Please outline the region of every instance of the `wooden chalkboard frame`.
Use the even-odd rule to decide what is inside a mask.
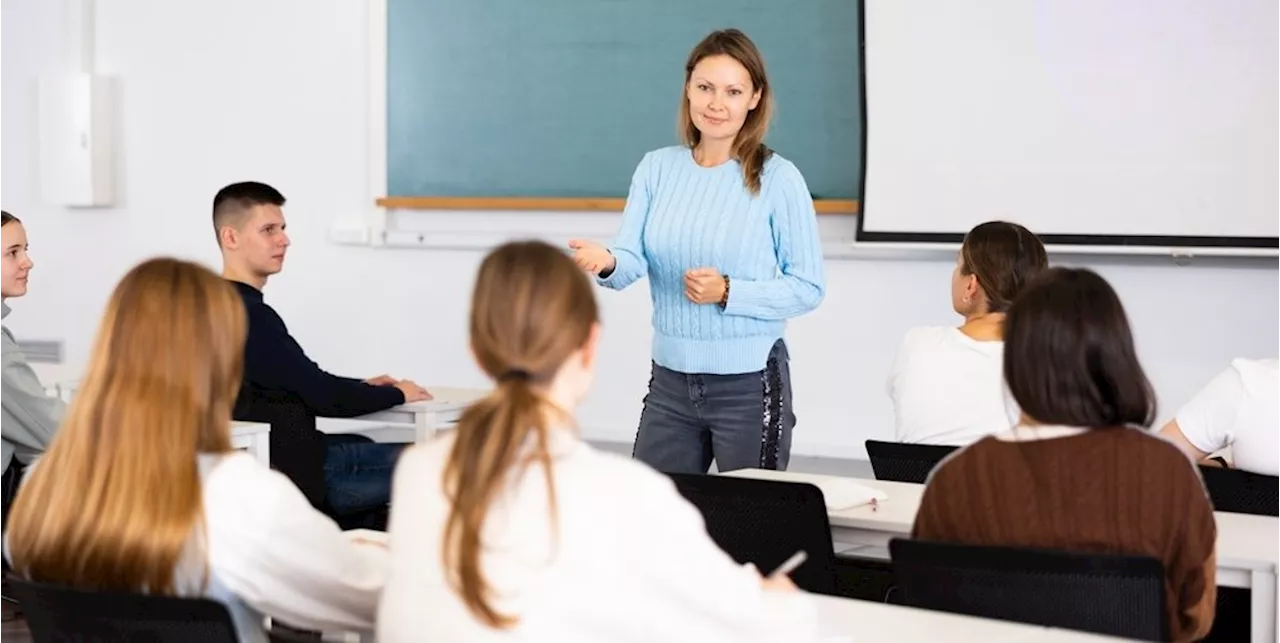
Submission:
[[[549,197],[459,197],[437,196],[387,196],[376,199],[377,206],[389,209],[440,210],[521,211],[622,211],[625,204],[625,198],[571,198]],[[859,213],[860,201],[851,199],[814,199],[816,213],[823,215],[850,215]]]

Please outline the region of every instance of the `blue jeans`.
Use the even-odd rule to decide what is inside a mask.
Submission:
[[[785,470],[789,460],[792,430],[796,422],[793,410],[788,352],[784,341],[777,340],[762,371],[733,375],[684,374],[654,364],[632,456],[666,473],[707,473],[713,459],[719,471],[749,468]]]
[[[328,443],[324,471],[328,505],[336,515],[345,515],[386,506],[390,499],[392,477],[396,463],[406,444],[372,442],[362,436],[327,436]]]

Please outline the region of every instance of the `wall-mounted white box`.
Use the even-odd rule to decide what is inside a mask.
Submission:
[[[110,76],[84,73],[70,73],[40,78],[37,82],[37,121],[38,173],[42,198],[51,204],[76,207],[100,207],[114,204],[116,190],[112,132],[114,120],[115,84]]]

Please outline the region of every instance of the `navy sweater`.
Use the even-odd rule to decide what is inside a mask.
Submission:
[[[232,281],[243,300],[248,319],[248,335],[245,348],[244,382],[257,388],[275,391],[286,391],[295,395],[318,417],[354,417],[387,409],[405,402],[403,392],[392,386],[372,386],[361,380],[336,376],[325,371],[309,358],[290,334],[283,320],[264,300],[262,292],[247,284]]]

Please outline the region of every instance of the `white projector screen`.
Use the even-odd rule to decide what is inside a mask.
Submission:
[[[1013,220],[1057,243],[1276,247],[1280,209],[1278,201],[1278,1],[1269,0],[864,0],[864,60],[866,116],[866,171],[859,241],[950,241],[984,220]]]

